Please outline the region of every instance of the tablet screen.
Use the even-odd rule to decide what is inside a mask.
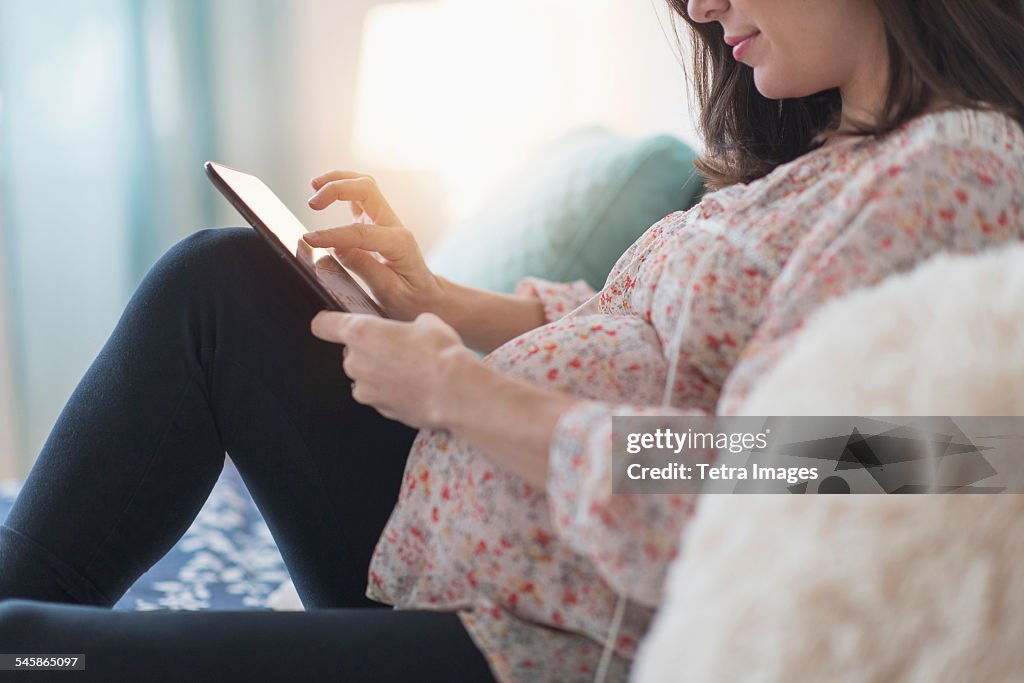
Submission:
[[[303,241],[302,236],[308,231],[299,220],[267,186],[257,177],[211,162],[209,165],[237,197],[259,220],[291,255],[318,280],[344,309],[353,312],[381,315],[369,294],[358,284],[330,250],[312,247]]]

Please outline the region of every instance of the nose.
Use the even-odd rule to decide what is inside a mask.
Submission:
[[[721,15],[729,9],[730,4],[728,0],[688,0],[687,7],[687,11],[691,20],[697,23],[706,23],[717,20]]]

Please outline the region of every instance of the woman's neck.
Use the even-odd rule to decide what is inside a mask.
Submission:
[[[820,147],[830,147],[852,137],[856,137],[857,125],[876,126],[879,117],[877,115],[859,119],[859,114],[853,113],[844,106],[839,125],[834,129],[824,134],[824,142]],[[919,114],[922,116],[941,111],[955,105],[952,101],[942,98],[936,98]]]

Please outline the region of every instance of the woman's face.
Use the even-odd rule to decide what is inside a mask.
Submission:
[[[735,59],[753,67],[755,84],[761,94],[772,99],[802,97],[833,88],[857,88],[862,90],[870,83],[883,83],[886,79],[887,51],[883,21],[872,0],[688,0],[687,11],[692,21],[699,23],[718,22],[723,26],[726,43],[732,44]]]

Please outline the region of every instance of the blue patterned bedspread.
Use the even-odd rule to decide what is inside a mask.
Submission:
[[[122,610],[138,610],[265,609],[269,595],[288,579],[287,571],[267,526],[248,493],[236,469],[230,461],[226,461],[225,467],[209,499],[190,528],[170,552],[149,570],[123,597],[114,608]],[[5,520],[18,489],[18,482],[0,482],[0,520]]]

